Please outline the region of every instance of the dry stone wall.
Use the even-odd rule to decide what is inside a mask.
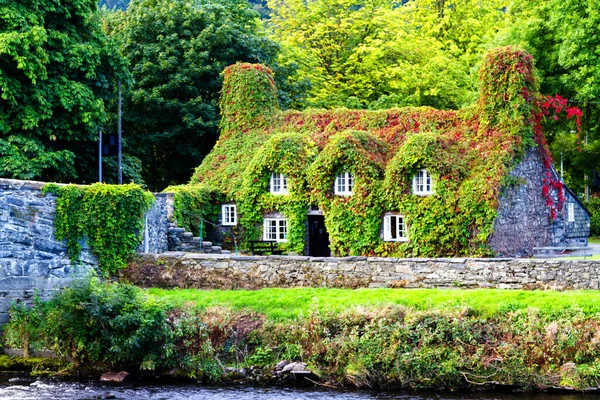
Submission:
[[[145,255],[140,262],[130,266],[122,275],[123,279],[142,286],[152,286],[215,289],[279,287],[349,287],[466,288],[543,289],[598,289],[600,280],[600,261],[547,260],[541,259],[473,259],[461,258],[439,259],[403,259],[368,257],[325,258],[298,256],[244,256],[177,253],[171,252],[154,255]]]
[[[50,297],[53,291],[60,287],[67,285],[75,278],[88,273],[95,268],[97,262],[87,247],[83,249],[79,260],[72,262],[68,258],[66,244],[56,239],[54,234],[55,198],[52,194],[44,195],[41,190],[46,183],[38,182],[0,179],[0,324],[8,321],[8,309],[14,300],[31,301],[35,292],[43,299]]]
[[[56,239],[54,228],[56,201],[55,195],[42,193],[42,189],[46,183],[41,182],[0,179],[0,325],[8,320],[8,309],[14,300],[30,302],[36,293],[43,299],[47,299],[59,288],[69,285],[73,280],[87,275],[91,272],[97,270],[98,261],[92,254],[86,243],[82,243],[83,248],[79,260],[69,260],[65,243]],[[147,224],[139,251],[162,252],[167,250],[167,222],[172,200],[168,195],[158,194],[155,202],[146,219]]]

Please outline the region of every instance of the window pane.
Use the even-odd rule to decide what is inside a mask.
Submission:
[[[347,190],[348,192],[352,192],[353,190],[353,177],[352,173],[347,173],[348,185]]]
[[[569,222],[573,222],[575,221],[574,210],[574,203],[568,203],[567,206],[567,221]]]
[[[396,240],[398,236],[397,233],[397,217],[395,216],[390,216],[390,239],[392,240]]]
[[[267,238],[270,240],[276,240],[277,238],[277,221],[272,219],[267,221],[268,227],[268,233]]]
[[[400,216],[398,218],[398,234],[399,238],[406,238],[406,231],[405,229],[404,218]]]
[[[274,173],[273,176],[273,192],[279,192],[280,190],[280,174],[276,173]]]
[[[284,219],[280,219],[279,222],[279,239],[282,240],[286,239],[287,235],[287,221]]]

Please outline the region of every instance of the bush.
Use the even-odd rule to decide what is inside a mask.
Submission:
[[[166,322],[165,311],[156,303],[145,298],[139,289],[128,285],[101,283],[97,278],[75,282],[72,287],[63,290],[47,303],[38,302],[29,309],[17,304],[10,309],[11,319],[4,329],[5,344],[26,349],[30,346],[37,349],[46,348],[54,350],[62,357],[72,359],[76,366],[95,365],[99,367],[111,367],[132,363],[155,365],[161,359],[164,344],[170,333]]]
[[[586,205],[591,214],[590,223],[590,236],[600,236],[600,198],[596,197],[591,197]]]
[[[223,373],[222,363],[228,362],[235,363],[245,360],[248,335],[262,326],[262,319],[251,315],[225,312],[198,311],[167,306],[148,296],[139,288],[125,284],[101,282],[97,277],[76,282],[70,287],[64,289],[48,302],[37,301],[30,308],[22,304],[15,304],[10,308],[11,319],[3,330],[3,344],[8,347],[39,350],[48,349],[56,351],[61,359],[70,360],[78,371],[97,372],[109,369],[146,370],[160,373],[177,369],[182,376],[205,379],[214,382],[219,380]]]

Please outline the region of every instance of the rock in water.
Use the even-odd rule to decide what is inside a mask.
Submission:
[[[117,373],[115,372],[107,372],[101,375],[100,380],[102,382],[111,382],[122,383],[128,378],[130,374],[126,371],[122,371]]]

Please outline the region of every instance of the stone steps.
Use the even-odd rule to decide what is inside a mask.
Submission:
[[[194,237],[192,232],[186,232],[184,228],[177,227],[175,223],[168,223],[168,243],[169,251],[177,251],[198,253],[219,254],[223,252],[220,246],[213,246],[213,243],[209,241],[202,241],[200,237]]]
[[[570,247],[558,246],[548,246],[544,247],[533,247],[534,254],[534,258],[549,258],[570,257],[574,256],[579,257],[584,257],[591,256],[592,252],[591,248],[582,246],[574,246]]]

